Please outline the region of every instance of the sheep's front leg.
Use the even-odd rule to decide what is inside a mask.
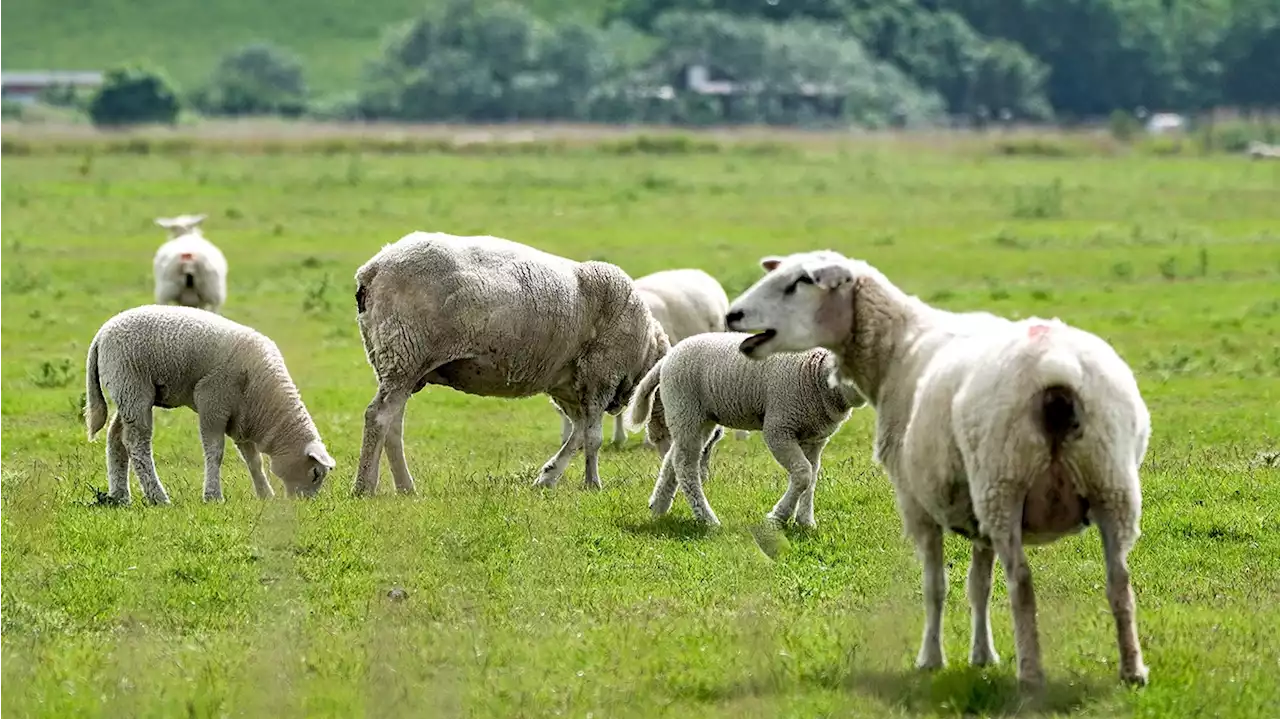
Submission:
[[[389,464],[397,491],[401,494],[408,495],[416,493],[415,483],[408,469],[404,451],[403,437],[404,418],[407,400],[400,404],[388,429],[385,448]]]
[[[989,605],[992,586],[992,576],[995,553],[993,548],[985,542],[974,542],[966,585],[971,611],[971,642],[970,663],[975,666],[982,666],[999,664],[999,657],[994,647],[989,614]]]
[[[151,407],[139,411],[124,419],[124,441],[128,449],[129,459],[139,480],[145,499],[154,504],[169,504],[170,500],[156,472],[152,450],[152,437],[153,425]]]
[[[1030,571],[1026,558],[1022,540],[1021,519],[1023,512],[1023,500],[1019,499],[1009,512],[1004,521],[992,522],[989,531],[994,549],[1004,569],[1013,618],[1016,651],[1018,662],[1017,674],[1020,683],[1029,688],[1038,688],[1044,683],[1036,615],[1036,604]]]
[[[797,504],[802,496],[808,491],[812,483],[812,466],[794,436],[788,432],[765,428],[764,437],[767,446],[778,463],[788,471],[789,479],[787,489],[766,518],[776,523],[785,523],[791,520],[795,513]]]
[[[1137,633],[1135,604],[1127,562],[1127,556],[1136,533],[1129,528],[1137,528],[1136,511],[1118,511],[1113,507],[1104,507],[1096,513],[1103,546],[1107,576],[1107,595],[1115,623],[1120,656],[1120,672],[1122,680],[1132,685],[1145,686],[1150,672],[1144,662]]]
[[[816,520],[814,516],[814,498],[816,490],[816,484],[819,478],[821,455],[828,441],[824,439],[802,445],[802,449],[812,469],[812,479],[807,490],[800,496],[796,511],[796,522],[801,526],[812,528],[816,526]]]
[[[943,550],[943,530],[919,507],[913,504],[903,512],[908,533],[914,539],[918,556],[922,566],[924,599],[926,620],[916,664],[917,669],[934,670],[945,666],[945,655],[942,642],[943,618],[944,607],[948,589],[946,568]]]
[[[205,459],[205,476],[203,496],[205,501],[223,501],[223,494],[220,472],[225,450],[225,438],[226,422],[211,417],[206,414],[200,416],[199,428]]]
[[[131,493],[128,480],[129,452],[124,440],[125,430],[123,421],[118,412],[111,419],[107,432],[106,455],[108,482],[108,496],[117,503],[126,504],[131,503]]]
[[[357,473],[353,488],[354,494],[361,496],[372,495],[376,492],[379,480],[380,461],[387,434],[394,419],[407,400],[410,393],[404,389],[384,385],[380,385],[365,413],[364,431]]]
[[[575,453],[583,447],[585,433],[584,420],[580,417],[571,416],[566,413],[572,424],[572,431],[557,453],[545,463],[540,472],[538,479],[534,483],[536,487],[552,488],[557,484]]]
[[[254,443],[246,441],[236,443],[236,447],[250,474],[256,494],[261,499],[269,499],[274,497],[274,491],[263,469],[260,452]]]

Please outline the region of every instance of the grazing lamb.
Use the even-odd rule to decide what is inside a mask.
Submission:
[[[687,337],[703,333],[725,331],[724,316],[728,308],[728,297],[719,283],[706,272],[696,269],[677,269],[656,272],[636,279],[633,284],[648,308],[664,329],[672,346]],[[613,441],[615,445],[625,444],[627,436],[622,413],[615,418]],[[567,441],[573,426],[567,416],[561,413],[562,425],[561,442]]]
[[[207,216],[202,214],[155,219],[156,224],[167,229],[171,238],[158,249],[153,262],[156,304],[176,304],[219,312],[226,299],[227,262],[220,250],[201,234],[200,224]]]
[[[649,505],[655,515],[661,516],[670,510],[678,482],[698,520],[711,525],[720,524],[703,492],[711,451],[723,433],[720,427],[763,431],[764,441],[777,461],[789,474],[788,488],[767,517],[781,524],[794,518],[801,526],[814,527],[813,500],[822,450],[853,410],[866,403],[852,386],[835,382],[835,357],[827,350],[815,349],[803,353],[779,354],[759,363],[744,357],[737,347],[750,335],[734,333],[696,335],[680,342],[642,379],[626,417],[635,428],[649,421],[651,438],[664,458]],[[662,411],[650,417],[653,395],[660,390]]]
[[[204,500],[222,500],[220,471],[226,436],[231,436],[249,470],[258,496],[265,498],[275,495],[262,469],[260,453],[270,457],[270,470],[282,479],[289,495],[314,495],[334,465],[273,341],[256,331],[215,314],[194,308],[151,305],[126,310],[109,319],[96,334],[87,352],[86,421],[90,441],[107,421],[107,407],[102,389],[104,385],[118,408],[108,428],[106,455],[110,498],[123,503],[131,501],[127,469],[132,465],[147,500],[162,505],[170,500],[156,473],[151,448],[153,423],[152,408],[190,407],[197,412],[205,459]]]
[[[433,383],[478,396],[523,397],[546,392],[573,422],[574,431],[542,469],[536,485],[553,487],[578,449],[585,449],[587,487],[600,487],[597,464],[604,412],[616,414],[625,407],[637,382],[669,349],[665,332],[645,306],[626,273],[614,265],[595,261],[579,263],[500,238],[414,232],[385,247],[356,272],[358,323],[368,359],[378,380],[378,389],[366,411],[362,449],[354,489],[357,494],[373,494],[378,484],[379,459],[384,443],[397,489],[405,493],[415,490],[402,447],[403,414],[408,397]]]
[[[967,589],[972,612],[971,662],[976,665],[997,663],[987,614],[994,556],[999,556],[1009,586],[1020,682],[1033,687],[1043,682],[1033,589],[1023,545],[1049,542],[1096,522],[1101,534],[1107,574],[1107,592],[1117,631],[1122,679],[1144,685],[1148,675],[1139,644],[1127,558],[1138,537],[1141,499],[1138,475],[1150,434],[1149,415],[1130,368],[1103,339],[1055,320],[1030,319],[1014,322],[985,313],[957,314],[936,309],[903,292],[870,265],[825,250],[762,260],[768,273],[733,303],[726,322],[731,329],[758,333],[741,343],[742,353],[761,360],[776,353],[825,347],[839,356],[839,374],[854,383],[877,411],[876,457],[890,476],[907,533],[914,539],[923,567],[926,623],[917,666],[930,669],[944,665],[941,624],[947,586],[943,548],[944,529],[965,536],[974,544]]]

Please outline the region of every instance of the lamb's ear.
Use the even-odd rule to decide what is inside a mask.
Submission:
[[[812,278],[816,286],[829,291],[834,290],[853,281],[855,276],[846,263],[832,263],[817,267],[809,268],[808,273]]]
[[[764,257],[760,261],[761,266],[766,272],[771,272],[775,270],[783,260],[785,258],[778,256],[771,256],[773,255]]]
[[[336,466],[336,462],[327,452],[322,443],[314,442],[307,446],[307,456],[313,459],[331,471]]]

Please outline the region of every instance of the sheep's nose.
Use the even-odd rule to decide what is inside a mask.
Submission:
[[[725,317],[726,323],[729,328],[732,328],[735,323],[742,320],[744,316],[744,312],[741,310],[735,310],[728,313]]]

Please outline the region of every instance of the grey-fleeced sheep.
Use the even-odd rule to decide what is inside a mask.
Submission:
[[[170,500],[156,472],[151,447],[153,425],[152,408],[190,407],[197,412],[205,459],[204,499],[222,500],[220,469],[227,435],[234,441],[251,474],[258,496],[265,498],[275,494],[262,469],[260,454],[268,455],[272,472],[282,479],[289,495],[314,495],[334,465],[274,343],[259,332],[207,311],[188,307],[149,305],[120,312],[103,324],[89,346],[86,362],[86,422],[90,441],[108,420],[104,386],[118,408],[108,428],[106,455],[110,498],[122,503],[130,501],[128,470],[131,463],[147,500],[162,505]]]
[[[1127,557],[1140,534],[1141,495],[1139,472],[1148,444],[1151,420],[1131,369],[1104,339],[1058,321],[1033,318],[1014,322],[983,312],[955,313],[937,309],[903,292],[872,266],[829,250],[762,259],[767,274],[732,304],[727,320],[730,329],[757,332],[741,344],[741,352],[769,363],[778,354],[824,347],[838,356],[840,376],[855,384],[878,413],[874,456],[887,471],[906,530],[915,543],[924,570],[925,626],[916,665],[932,670],[945,664],[941,634],[947,583],[942,534],[948,530],[969,538],[974,547],[967,582],[972,615],[971,664],[997,663],[988,614],[994,557],[1003,565],[1010,596],[1019,680],[1030,687],[1043,684],[1034,592],[1023,546],[1050,542],[1096,523],[1101,533],[1108,597],[1116,628],[1122,680],[1145,685],[1149,674],[1139,644]]]
[[[220,250],[202,235],[200,225],[206,216],[201,214],[155,219],[156,224],[167,229],[171,238],[158,249],[153,261],[156,304],[176,304],[219,312],[226,299],[227,262]]]
[[[789,475],[788,487],[767,518],[780,523],[793,519],[802,526],[815,527],[813,500],[822,450],[853,410],[866,402],[853,387],[834,382],[835,357],[824,349],[773,357],[758,363],[744,357],[738,347],[749,335],[737,333],[716,333],[695,336],[678,343],[642,380],[626,416],[630,425],[637,426],[648,420],[650,437],[664,458],[649,504],[655,516],[669,512],[678,483],[698,520],[713,525],[720,524],[702,490],[712,449],[722,435],[721,427],[762,431],[766,446]],[[659,392],[661,412],[651,412],[654,392]]]
[[[644,305],[627,274],[615,265],[595,261],[579,263],[501,238],[414,232],[383,248],[356,272],[358,323],[368,360],[378,380],[378,389],[365,414],[364,436],[354,489],[357,494],[372,494],[377,488],[380,456],[385,445],[396,488],[403,493],[415,490],[403,450],[403,415],[408,397],[433,383],[478,396],[519,397],[547,393],[573,422],[574,431],[542,469],[536,485],[553,487],[578,449],[585,449],[585,485],[599,488],[598,462],[603,414],[622,412],[637,382],[669,349],[666,333]]]
[[[704,271],[697,269],[675,269],[656,272],[636,279],[633,283],[637,292],[666,333],[670,344],[675,345],[687,337],[710,332],[722,332],[726,329],[724,317],[728,307],[727,295],[717,280]],[[615,419],[613,443],[620,446],[626,442],[627,434],[621,412]],[[573,426],[568,417],[561,413],[562,423],[561,442],[567,441]]]

